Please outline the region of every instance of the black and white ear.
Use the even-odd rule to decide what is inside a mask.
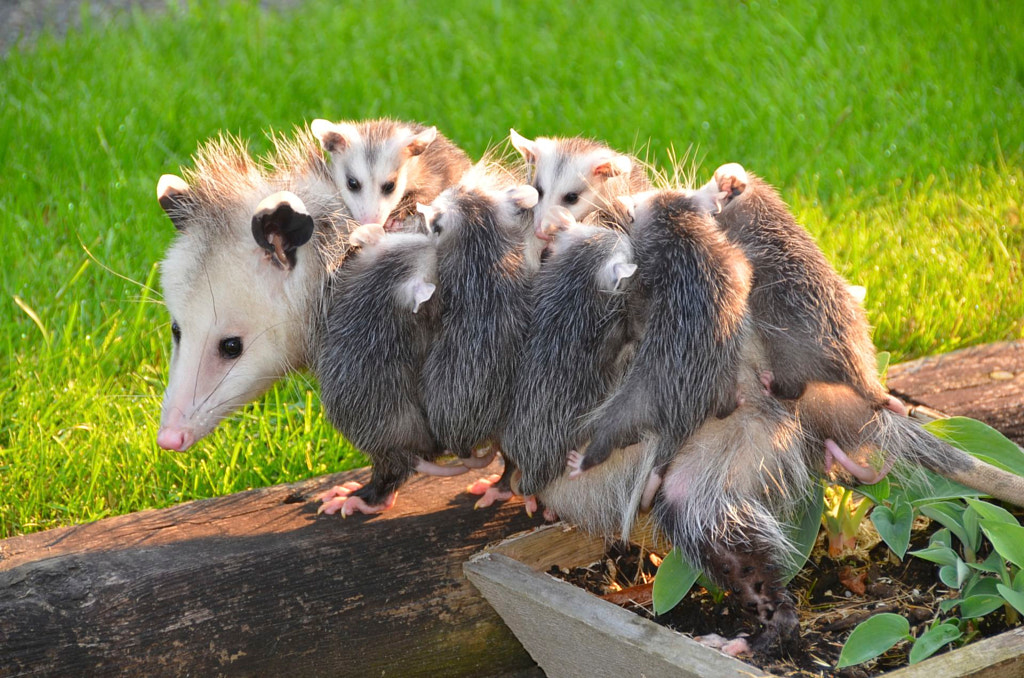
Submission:
[[[411,290],[412,294],[413,306],[412,313],[417,313],[422,305],[431,299],[437,287],[432,283],[421,281],[414,282]]]
[[[506,194],[508,198],[514,205],[520,209],[531,209],[539,202],[539,195],[537,191],[533,186],[527,185],[520,185],[507,189]]]
[[[592,168],[592,173],[594,177],[598,177],[606,179],[617,176],[624,175],[629,175],[632,169],[632,161],[626,156],[617,154],[609,158],[600,158],[596,159]]]
[[[330,153],[341,152],[345,150],[353,143],[356,132],[352,126],[347,124],[336,124],[324,119],[315,119],[310,126],[311,132],[319,139],[324,150]]]
[[[404,142],[404,147],[406,152],[410,157],[421,155],[437,137],[437,131],[436,127],[430,127],[407,138]]]
[[[623,289],[635,273],[637,269],[637,265],[633,263],[617,262],[612,265],[612,272],[613,290],[618,291]]]
[[[292,192],[282,191],[267,197],[257,207],[252,218],[252,234],[258,245],[264,249],[273,263],[286,271],[293,268],[296,262],[296,250],[311,239],[314,229],[314,222],[300,198]]]
[[[527,163],[534,164],[537,158],[537,149],[535,141],[526,138],[517,133],[515,129],[510,129],[510,139],[513,146],[523,157]]]
[[[191,200],[190,188],[184,180],[175,175],[165,174],[160,177],[157,187],[157,200],[177,230],[184,230],[185,213]]]

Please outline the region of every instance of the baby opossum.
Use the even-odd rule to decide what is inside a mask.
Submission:
[[[478,167],[424,210],[430,228],[437,237],[437,248],[441,329],[427,357],[422,376],[423,400],[432,430],[444,449],[468,459],[474,449],[488,442],[499,433],[507,415],[514,380],[529,319],[532,279],[539,266],[541,244],[529,235],[533,220],[531,208],[537,203],[537,193],[531,186],[511,186],[485,167]]]
[[[631,340],[626,288],[636,270],[630,238],[623,232],[577,222],[566,208],[554,206],[542,222],[549,253],[534,281],[534,309],[512,400],[512,409],[500,440],[503,454],[522,470],[519,491],[531,496],[556,479],[565,469],[568,453],[585,441],[580,430],[581,420],[607,396],[622,373],[622,352]]]
[[[532,185],[538,190],[538,203],[535,213],[535,226],[540,226],[540,221],[551,206],[562,206],[569,210],[575,219],[581,220],[593,211],[606,209],[618,196],[643,192],[652,188],[645,169],[636,158],[619,153],[599,142],[583,138],[554,138],[540,137],[534,140],[527,139],[511,128],[510,135],[512,144],[524,158]]]
[[[395,230],[408,217],[414,214],[416,203],[429,203],[444,189],[456,183],[471,166],[468,156],[433,127],[387,119],[334,123],[317,118],[310,127],[331,157],[331,166],[338,190],[354,219],[361,224],[377,223],[384,224],[387,230]]]
[[[440,321],[434,296],[436,276],[436,254],[433,239],[423,233],[385,233],[381,225],[363,225],[353,231],[349,239],[352,248],[330,282],[331,287],[322,326],[318,327],[317,345],[321,346],[312,365],[321,385],[321,398],[329,420],[350,442],[373,459],[372,481],[360,489],[338,488],[323,497],[322,512],[373,513],[392,506],[397,488],[416,470],[425,470],[441,451],[433,437],[421,403],[419,382],[422,365]]]
[[[633,241],[639,278],[631,293],[643,308],[644,324],[636,352],[618,387],[589,419],[590,442],[584,455],[577,461],[582,472],[604,461],[614,448],[637,442],[643,434],[654,434],[660,439],[656,456],[659,465],[668,461],[709,415],[725,416],[737,406],[736,379],[740,348],[749,329],[746,303],[750,285],[750,265],[739,249],[729,242],[700,205],[685,192],[663,191],[635,195]]]
[[[735,163],[718,168],[714,179],[720,190],[734,196],[716,215],[716,220],[731,240],[742,249],[753,265],[754,279],[749,301],[754,323],[767,352],[770,376],[766,379],[773,394],[784,399],[797,399],[809,381],[849,384],[875,408],[888,405],[890,400],[877,375],[875,352],[863,308],[849,293],[847,284],[833,269],[808,232],[798,224],[774,189]]]

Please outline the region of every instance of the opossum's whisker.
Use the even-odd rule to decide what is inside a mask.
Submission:
[[[80,245],[90,259],[104,270],[116,277],[131,283],[147,291],[147,293],[162,299],[163,297],[160,290],[152,288],[143,283],[116,271],[100,261],[88,248],[81,239],[80,235],[76,231],[76,237],[78,237]]]

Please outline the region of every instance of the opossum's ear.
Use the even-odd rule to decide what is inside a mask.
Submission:
[[[537,191],[533,186],[527,185],[520,185],[507,189],[506,194],[509,200],[513,202],[519,209],[531,209],[539,202],[539,195]]]
[[[428,230],[430,225],[439,213],[439,210],[432,205],[417,203],[416,208],[417,211],[423,218]]]
[[[417,313],[421,305],[429,300],[433,295],[436,289],[435,285],[431,283],[421,281],[415,283],[412,289],[414,304],[413,309],[413,313]]]
[[[356,134],[355,130],[351,125],[343,124],[335,124],[323,119],[315,119],[310,126],[311,132],[319,139],[323,148],[329,153],[340,152],[345,150],[351,145]]]
[[[847,289],[850,294],[858,303],[863,304],[866,298],[866,294],[867,292],[866,287],[857,285],[848,285]]]
[[[360,226],[352,231],[349,235],[349,245],[355,247],[362,247],[373,246],[379,243],[385,236],[385,230],[383,226],[379,224],[366,224]]]
[[[437,133],[436,127],[431,127],[409,137],[405,142],[405,151],[410,156],[417,156],[423,153],[432,142],[436,139]]]
[[[267,197],[257,207],[252,218],[252,233],[255,240],[267,253],[272,261],[282,269],[287,270],[294,267],[296,262],[295,251],[311,239],[314,229],[314,221],[297,195],[287,191],[282,191]]]
[[[627,175],[631,172],[632,164],[628,157],[621,155],[616,155],[610,158],[601,158],[596,161],[592,168],[592,173],[596,177],[608,178],[621,175]]]
[[[184,214],[191,199],[190,188],[184,180],[175,175],[165,174],[160,177],[157,187],[157,199],[177,230],[184,230]]]
[[[536,142],[526,138],[517,133],[514,129],[510,128],[510,139],[513,146],[523,157],[529,163],[536,163],[537,153]]]
[[[618,291],[624,288],[637,269],[637,265],[632,263],[617,262],[612,266],[613,290]]]

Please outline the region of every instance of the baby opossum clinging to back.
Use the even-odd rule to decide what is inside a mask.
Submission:
[[[501,438],[502,453],[522,471],[518,489],[525,495],[534,495],[564,472],[569,451],[585,441],[580,430],[583,417],[594,409],[608,394],[620,376],[624,362],[622,353],[631,341],[626,289],[636,270],[630,238],[623,231],[578,223],[564,207],[551,207],[541,224],[549,253],[534,281],[534,308],[513,397],[511,412]]]
[[[472,166],[468,156],[433,127],[384,119],[356,122],[333,123],[318,118],[310,127],[331,157],[331,165],[337,188],[354,219],[361,224],[382,223],[387,230],[396,230],[406,218],[414,214],[417,202],[429,203],[445,188],[455,183]]]
[[[533,276],[539,266],[541,243],[530,236],[537,193],[531,186],[515,186],[482,165],[471,171],[460,184],[445,191],[431,206],[422,208],[430,228],[437,237],[438,267],[441,328],[424,365],[422,383],[424,405],[434,434],[444,448],[464,459],[499,434],[509,408],[512,391],[512,375],[516,374],[530,311],[530,291]]]

